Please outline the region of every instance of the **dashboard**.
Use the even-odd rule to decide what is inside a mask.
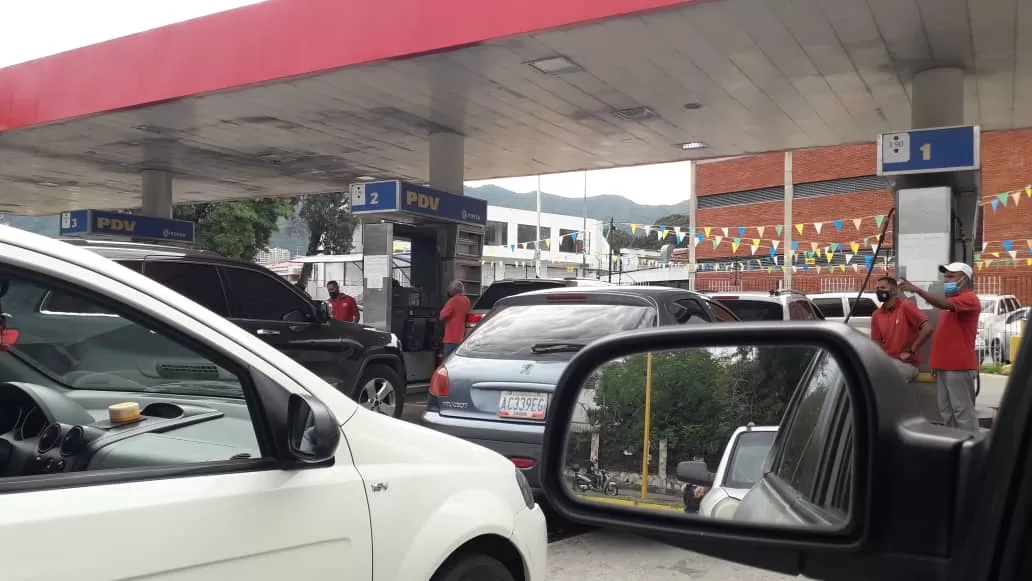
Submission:
[[[9,477],[134,467],[165,466],[199,462],[257,458],[260,452],[246,403],[242,400],[90,390],[65,391],[32,383],[0,383],[0,474]],[[131,421],[115,423],[108,418],[108,406],[127,402],[138,403],[140,415]]]

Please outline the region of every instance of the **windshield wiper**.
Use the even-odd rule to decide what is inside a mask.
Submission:
[[[544,353],[576,352],[585,347],[586,344],[566,342],[558,342],[554,343],[540,343],[534,344],[531,348],[531,352],[539,354]]]

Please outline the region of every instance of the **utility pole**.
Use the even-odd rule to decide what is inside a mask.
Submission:
[[[587,171],[583,171],[583,226],[581,236],[582,238],[581,243],[582,263],[581,276],[586,277],[587,263],[587,190],[588,192],[587,183],[588,176]]]
[[[611,217],[608,236],[609,249],[608,270],[608,282],[612,282],[613,259],[614,253],[614,245],[613,247],[615,232],[615,225],[614,218]]]

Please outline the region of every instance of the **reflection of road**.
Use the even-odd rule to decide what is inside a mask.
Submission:
[[[673,581],[690,579],[694,581],[781,581],[795,578],[724,561],[634,536],[606,531],[597,531],[549,544],[547,581],[608,581],[628,579],[639,581]]]

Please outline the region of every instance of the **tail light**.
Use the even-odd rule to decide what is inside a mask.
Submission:
[[[521,457],[511,457],[510,459],[515,466],[520,469],[528,469],[533,467],[536,463],[533,459],[529,458]]]
[[[481,313],[468,313],[466,319],[466,325],[470,327],[474,326],[482,320],[484,315]]]
[[[438,367],[432,375],[429,390],[429,394],[438,397],[446,397],[449,395],[450,387],[447,369],[443,365]]]

